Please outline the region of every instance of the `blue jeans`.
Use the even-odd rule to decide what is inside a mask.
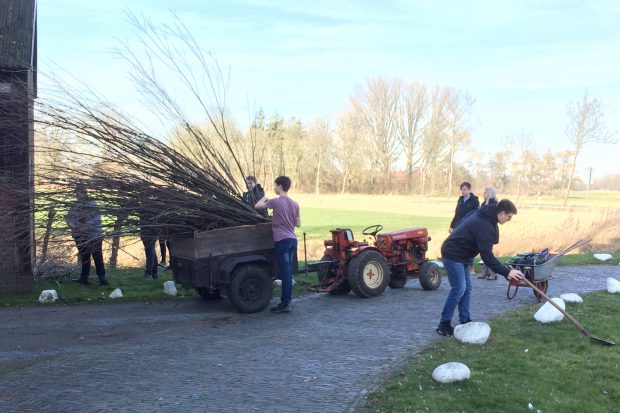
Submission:
[[[281,290],[282,288],[281,303],[284,305],[290,304],[292,297],[292,281],[291,262],[294,256],[294,254],[297,248],[297,239],[293,238],[287,238],[276,242],[275,243],[275,254],[279,269],[280,276],[282,283]]]
[[[455,309],[458,304],[459,317],[459,321],[464,322],[470,319],[469,304],[470,306],[470,293],[472,289],[469,267],[470,264],[466,264],[450,260],[443,258],[442,261],[446,270],[451,289],[446,299],[441,316],[441,322],[451,322]]]

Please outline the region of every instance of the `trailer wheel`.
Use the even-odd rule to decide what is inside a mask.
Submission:
[[[543,280],[545,281],[537,281],[539,282],[534,281],[534,285],[544,293],[546,294],[548,289],[548,280]],[[543,296],[538,293],[534,290],[533,291],[534,296],[538,299],[538,301],[542,303],[544,298]]]
[[[347,280],[351,288],[359,297],[366,298],[377,296],[383,292],[387,286],[389,281],[389,266],[384,256],[380,253],[374,250],[364,250],[351,259],[347,272]]]
[[[272,297],[272,285],[271,278],[266,269],[258,265],[250,264],[241,267],[234,271],[231,277],[231,281],[227,288],[227,295],[230,302],[242,313],[255,313],[263,310],[269,303]]]
[[[421,266],[419,273],[419,280],[421,285],[423,289],[428,290],[434,290],[438,289],[441,284],[441,279],[440,270],[439,266],[435,263],[430,261],[425,261]]]

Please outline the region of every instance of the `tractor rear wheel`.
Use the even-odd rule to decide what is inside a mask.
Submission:
[[[389,266],[384,256],[377,251],[368,249],[360,252],[358,255],[352,258],[349,264],[347,272],[347,280],[351,288],[359,297],[366,298],[377,296],[383,292],[389,283]]]
[[[441,279],[440,270],[439,266],[435,263],[430,261],[425,261],[421,266],[419,273],[419,280],[422,287],[426,290],[434,290],[438,289],[441,284]]]

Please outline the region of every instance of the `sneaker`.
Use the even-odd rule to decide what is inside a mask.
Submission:
[[[166,268],[166,262],[164,261],[160,261],[162,262],[159,262],[158,266],[161,267]]]
[[[80,277],[72,280],[73,282],[85,285],[90,285],[88,278],[84,278]]]
[[[99,281],[100,285],[105,286],[109,285],[109,281],[104,277],[100,278]]]
[[[450,323],[448,322],[440,322],[438,326],[435,331],[439,334],[443,336],[447,336],[448,337],[453,336],[453,329]]]
[[[291,305],[289,304],[284,304],[280,303],[276,306],[272,307],[270,311],[274,313],[288,313],[292,312],[293,309]]]
[[[466,324],[471,322],[472,320],[468,318],[468,319],[461,321],[460,320],[460,324]]]
[[[144,280],[153,280],[153,277],[149,274],[144,274],[143,279]]]

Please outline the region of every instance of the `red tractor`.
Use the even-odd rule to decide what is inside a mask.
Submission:
[[[365,241],[355,241],[351,229],[331,229],[332,239],[323,241],[326,249],[320,262],[311,264],[310,268],[317,271],[319,283],[315,289],[333,294],[345,294],[352,290],[357,295],[364,298],[376,296],[382,293],[388,285],[392,288],[404,288],[408,276],[419,278],[421,286],[426,290],[436,290],[441,283],[439,266],[426,258],[426,253],[430,239],[426,228],[414,228],[382,233],[383,225],[374,225],[363,229],[362,234],[375,238],[371,245]]]

